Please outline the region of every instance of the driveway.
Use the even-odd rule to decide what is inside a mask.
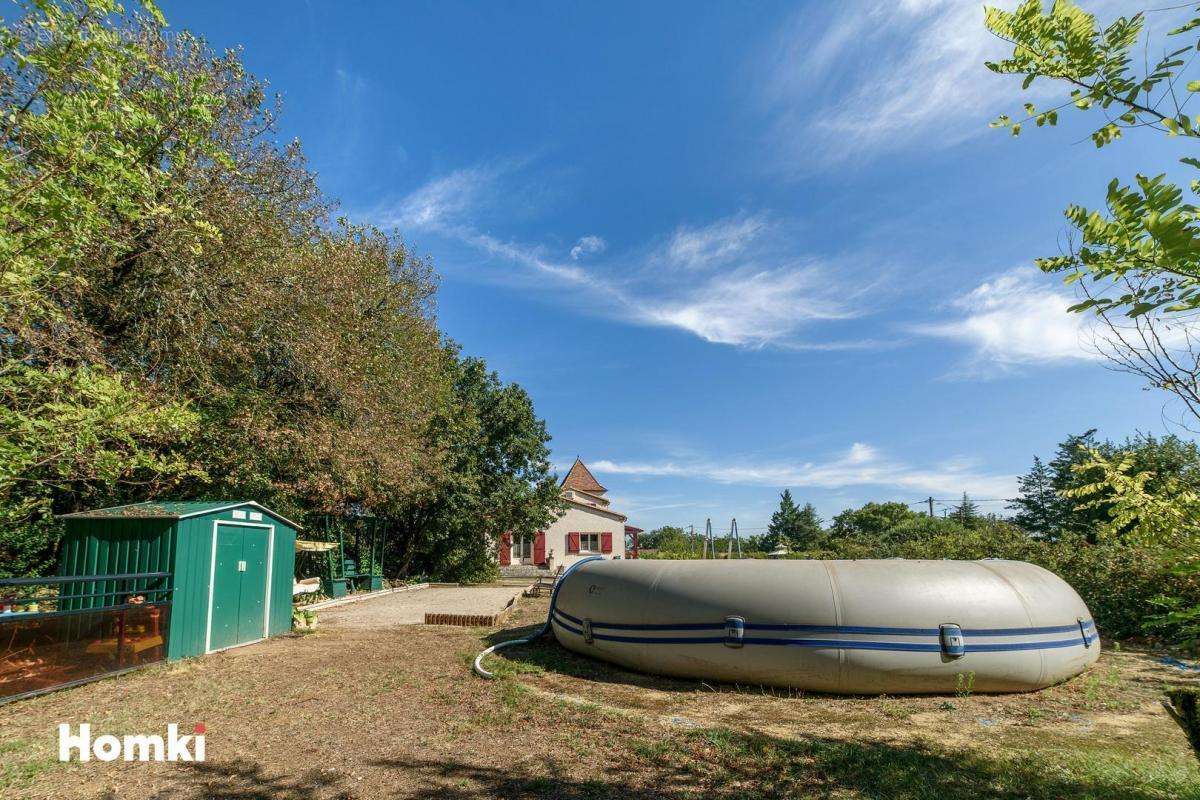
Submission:
[[[487,586],[483,587],[435,587],[394,593],[332,607],[317,612],[321,624],[349,628],[370,629],[423,623],[426,613],[485,615],[497,614],[515,597],[520,595],[524,588],[509,586]]]

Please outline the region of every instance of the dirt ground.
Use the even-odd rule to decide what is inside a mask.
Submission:
[[[1058,687],[1027,695],[857,698],[668,680],[623,671],[567,652],[551,641],[511,649],[490,661],[501,677],[489,682],[471,675],[468,663],[483,645],[525,633],[544,618],[548,601],[522,599],[503,631],[396,625],[374,628],[335,623],[330,611],[313,634],[282,638],[182,663],[171,664],[0,707],[0,797],[7,798],[453,798],[719,798],[792,797],[937,799],[972,798],[1095,798],[1105,800],[1200,798],[1200,771],[1181,734],[1157,704],[1163,686],[1197,681],[1147,653],[1110,647],[1091,671]],[[171,721],[186,730],[204,722],[208,757],[204,764],[57,762],[57,725],[90,721],[94,734],[162,733]]]
[[[482,615],[491,615],[499,612],[515,597],[521,594],[523,587],[485,587],[436,587],[400,592],[339,605],[318,612],[320,625],[365,629],[379,629],[393,626],[423,623],[426,613],[444,613]]]

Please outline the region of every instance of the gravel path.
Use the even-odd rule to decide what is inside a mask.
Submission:
[[[437,587],[391,594],[337,606],[317,612],[321,623],[350,628],[384,628],[392,626],[423,623],[426,612],[488,615],[500,612],[511,599],[521,594],[522,587],[499,587]]]

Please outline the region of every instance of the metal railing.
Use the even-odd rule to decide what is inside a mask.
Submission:
[[[99,575],[0,579],[0,703],[80,683],[165,660],[172,594],[169,571]]]

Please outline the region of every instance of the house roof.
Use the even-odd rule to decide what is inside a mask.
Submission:
[[[588,492],[583,490],[567,487],[566,491],[571,491],[574,495],[582,497],[586,500],[592,500],[601,505],[606,506],[610,505],[610,501],[605,498],[599,493]]]
[[[581,459],[577,457],[574,463],[560,485],[563,489],[572,489],[595,494],[601,494],[607,491],[596,479],[583,463]]]
[[[245,506],[250,506],[269,514],[299,530],[301,526],[254,501],[222,500],[210,501],[168,501],[146,502],[90,510],[61,515],[60,518],[143,518],[182,519]]]
[[[628,519],[627,516],[603,507],[580,502],[573,500],[564,498],[563,501],[568,505],[597,514],[601,515],[624,522]]]

